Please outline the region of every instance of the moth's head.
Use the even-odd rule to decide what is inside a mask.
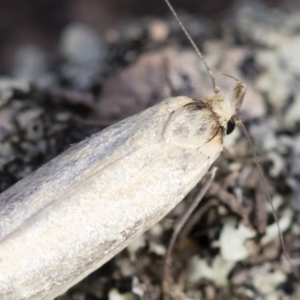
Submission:
[[[205,101],[211,108],[217,116],[219,120],[221,125],[226,133],[229,134],[233,131],[234,127],[234,116],[238,114],[241,105],[243,101],[246,90],[246,84],[238,83],[234,89],[230,92],[226,94],[218,93],[214,96],[210,98],[205,99]]]

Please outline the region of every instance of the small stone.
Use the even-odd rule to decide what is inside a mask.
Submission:
[[[25,80],[19,80],[7,78],[0,78],[0,108],[4,106],[11,100],[15,93],[27,94],[31,91],[31,87],[29,82]]]
[[[279,270],[277,270],[273,272],[266,272],[256,273],[253,278],[253,284],[254,286],[261,294],[266,295],[273,293],[277,286],[282,283],[286,280],[286,274]]]
[[[32,45],[25,45],[27,46],[20,47],[15,55],[14,60],[14,74],[17,78],[21,78],[30,81],[39,80],[42,75],[46,73],[47,67],[47,63],[45,53],[41,49],[36,46]]]
[[[44,111],[42,108],[35,107],[35,108],[30,109],[20,112],[17,116],[16,120],[20,128],[25,131],[25,136],[27,140],[32,141],[39,140],[43,135],[43,124],[40,118],[43,115]]]
[[[94,81],[105,58],[107,49],[102,39],[98,33],[87,25],[77,23],[69,25],[63,32],[61,39],[60,48],[62,56],[65,58],[65,62],[62,67],[62,73],[65,78],[71,81],[74,86],[78,89],[87,89]]]
[[[236,228],[236,222],[235,218],[229,218],[225,223],[221,232],[220,239],[220,243],[221,255],[223,259],[230,261],[238,261],[242,260],[246,258],[251,254],[245,243],[248,239],[255,236],[255,232],[252,230],[241,224]]]
[[[121,294],[117,289],[114,289],[110,290],[108,297],[109,300],[134,300],[134,295],[131,293],[127,293]]]
[[[203,278],[209,279],[209,280],[213,281],[216,286],[221,287],[228,285],[228,276],[231,271],[235,266],[235,262],[225,260],[219,255],[215,257],[211,266],[203,259],[196,256],[192,257],[189,263],[188,277],[191,282],[196,282]]]
[[[150,23],[149,30],[150,38],[155,42],[160,42],[165,41],[169,34],[169,29],[167,25],[164,21],[160,20],[154,20]]]

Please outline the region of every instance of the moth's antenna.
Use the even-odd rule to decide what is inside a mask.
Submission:
[[[224,73],[220,72],[221,75],[228,77],[234,80],[239,84],[241,83],[239,79],[231,75]]]
[[[215,79],[212,71],[208,65],[199,49],[193,40],[183,24],[179,18],[176,12],[173,7],[169,1],[170,0],[164,0],[168,6],[170,10],[174,16],[185,34],[195,50],[197,54],[200,58],[208,72],[211,79],[214,91],[216,94],[220,93],[220,90],[216,83],[216,81]]]
[[[283,235],[280,229],[279,224],[278,216],[277,215],[270,195],[267,189],[267,184],[262,169],[255,151],[255,148],[249,135],[244,125],[240,119],[235,114],[234,119],[235,123],[240,127],[244,134],[252,151],[254,161],[257,167],[262,181],[262,185],[263,185],[265,189],[265,193],[267,200],[269,203],[271,207],[272,213],[274,217],[275,222],[276,222],[278,234],[283,252],[285,257],[290,265],[292,271],[296,277],[297,278],[299,277],[298,272],[294,269],[291,261],[287,251],[285,245],[283,238]]]

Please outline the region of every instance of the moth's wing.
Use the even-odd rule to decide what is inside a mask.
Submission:
[[[167,99],[156,105],[140,113],[113,125],[78,144],[71,147],[66,151],[20,181],[0,195],[0,241],[11,232],[32,216],[36,214],[45,207],[49,205],[63,194],[92,173],[95,168],[104,167],[114,161],[116,161],[144,146],[152,143],[161,138],[164,127],[172,111],[192,100],[186,97],[178,97],[177,99],[173,98]]]
[[[108,129],[100,135],[95,136],[65,153],[55,160],[45,172],[52,169],[59,175],[49,178],[50,172],[43,179],[48,181],[48,185],[40,184],[35,197],[45,197],[46,192],[52,193],[52,199],[47,194],[47,199],[36,213],[24,219],[21,227],[14,213],[18,212],[19,206],[15,206],[15,211],[8,214],[13,216],[14,231],[0,242],[0,269],[4,270],[0,275],[0,299],[15,299],[19,292],[30,295],[30,299],[50,299],[61,293],[96,269],[125,247],[136,237],[158,221],[172,209],[196,184],[207,171],[222,149],[221,138],[218,128],[218,122],[212,119],[212,127],[217,126],[205,139],[199,132],[203,118],[209,118],[210,112],[205,108],[197,110],[197,115],[186,106],[192,99],[184,97],[179,97],[167,100],[145,112]],[[189,128],[192,132],[186,134],[175,130],[179,125],[190,122],[195,125]],[[80,175],[77,168],[72,162],[82,158],[87,169],[82,168]],[[128,124],[128,120],[133,122],[130,133],[124,138],[122,131]],[[59,177],[61,166],[70,168],[67,173]],[[28,197],[25,209],[38,200]],[[37,171],[30,180],[36,180],[45,173]],[[67,180],[73,180],[73,184],[65,188],[64,183],[69,184]],[[68,174],[73,171],[76,181]],[[21,256],[17,263],[13,262],[17,256]],[[192,137],[192,145],[188,144]],[[104,156],[99,158],[99,152]]]
[[[164,106],[164,102],[157,106],[149,109],[139,114],[118,123],[94,135],[80,143],[71,147],[66,151],[20,181],[0,195],[0,240],[24,221],[48,205],[67,190],[74,186],[96,166],[100,164],[103,166],[111,161],[111,157],[116,160],[129,153],[135,150],[138,145],[134,145],[129,142],[143,123],[152,122],[156,124],[149,133],[149,140],[144,140],[145,143],[155,139],[160,130],[159,125],[164,124],[165,120],[168,116],[161,113],[157,113],[157,109]]]

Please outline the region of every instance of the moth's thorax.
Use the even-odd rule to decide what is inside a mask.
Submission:
[[[208,144],[212,141],[221,145],[224,134],[223,128],[221,126],[219,119],[216,114],[206,102],[190,99],[192,98],[184,97],[190,101],[187,101],[181,106],[174,109],[164,129],[163,136],[165,142],[185,148],[195,148],[202,149],[204,145]],[[176,97],[178,98],[173,98],[175,101],[184,98],[182,97]],[[216,147],[216,153],[220,150]]]

